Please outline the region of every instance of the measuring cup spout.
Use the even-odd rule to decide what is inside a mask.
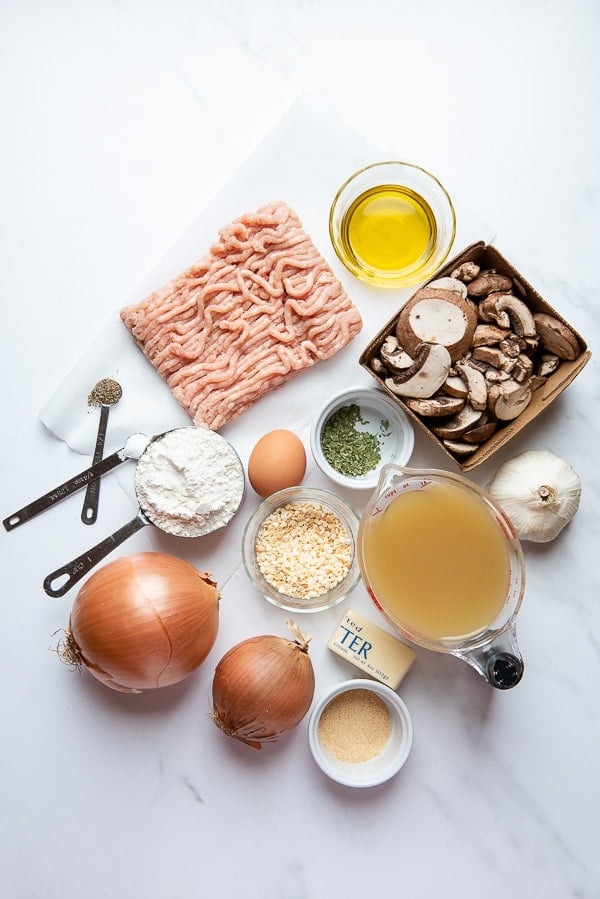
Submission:
[[[512,619],[503,630],[494,635],[489,642],[467,651],[457,651],[455,654],[468,663],[484,677],[492,687],[502,690],[509,689],[517,685],[521,680],[524,669],[524,663],[517,643],[515,623]]]

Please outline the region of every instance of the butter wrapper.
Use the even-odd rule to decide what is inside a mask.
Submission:
[[[415,652],[395,637],[360,614],[349,609],[345,613],[329,639],[327,646],[332,651],[360,669],[366,674],[395,689],[397,688],[410,668],[416,656]]]

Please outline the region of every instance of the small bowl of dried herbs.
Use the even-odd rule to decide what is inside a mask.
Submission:
[[[414,433],[408,418],[394,401],[382,391],[375,388],[364,388],[356,387],[338,393],[327,402],[314,419],[310,439],[312,454],[320,470],[330,479],[340,486],[358,489],[373,489],[377,484],[379,473],[383,465],[391,462],[406,466],[412,454],[414,443]]]

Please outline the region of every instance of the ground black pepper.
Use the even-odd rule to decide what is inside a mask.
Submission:
[[[122,392],[122,388],[118,382],[110,378],[106,378],[98,381],[88,396],[88,406],[109,405],[114,405],[121,398]]]

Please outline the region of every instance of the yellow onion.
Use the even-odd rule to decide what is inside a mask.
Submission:
[[[59,652],[67,662],[86,667],[93,676],[112,689],[123,692],[136,692],[175,684],[191,674],[205,659],[215,642],[219,623],[219,595],[216,585],[206,573],[199,572],[194,566],[174,556],[155,552],[144,552],[118,559],[102,567],[90,577],[78,592],[71,612],[69,626]]]
[[[280,637],[267,635],[250,638],[231,648],[217,665],[212,686],[213,708],[212,717],[214,722],[229,736],[258,749],[263,742],[272,741],[296,726],[308,712],[314,695],[315,681],[313,668],[308,653],[309,640],[292,621],[287,621],[288,626],[296,639],[292,640]]]

